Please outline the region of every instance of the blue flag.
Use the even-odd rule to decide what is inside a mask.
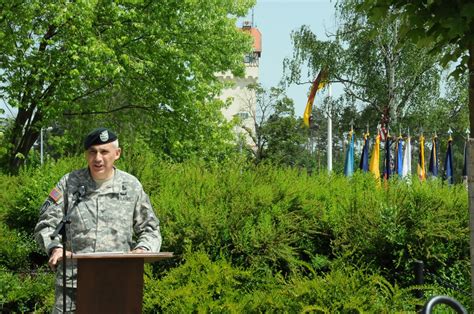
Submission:
[[[397,140],[396,152],[395,169],[397,174],[401,177],[403,173],[403,143],[403,138],[400,136]]]
[[[360,161],[359,165],[359,169],[363,171],[364,172],[368,172],[369,170],[369,138],[368,140],[369,133],[365,134],[364,135],[364,143],[363,147]]]
[[[454,183],[453,174],[453,165],[452,146],[452,141],[451,137],[448,141],[447,154],[446,152],[445,167],[446,179],[450,185]]]
[[[437,150],[438,152],[437,145],[437,136],[435,135],[432,140],[432,147],[430,157],[429,165],[429,169],[428,170],[431,175],[431,176],[436,177],[438,176],[438,167],[439,169],[438,162],[438,156]]]
[[[344,175],[347,176],[352,176],[352,175],[354,171],[354,135],[352,131],[350,133],[351,140],[350,138],[350,143],[348,149],[346,153],[346,156],[344,168]]]

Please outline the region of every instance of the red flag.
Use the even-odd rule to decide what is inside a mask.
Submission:
[[[316,78],[313,83],[304,113],[303,118],[304,123],[308,128],[310,125],[310,120],[312,109],[313,104],[316,92],[325,86],[327,77],[327,69],[325,68],[321,70]]]

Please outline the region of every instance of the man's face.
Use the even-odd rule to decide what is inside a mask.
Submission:
[[[91,146],[86,152],[86,157],[91,175],[93,179],[100,180],[107,179],[113,175],[113,167],[114,163],[120,156],[121,150],[112,143],[106,143],[108,144],[95,145]]]

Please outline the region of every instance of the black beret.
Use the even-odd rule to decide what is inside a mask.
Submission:
[[[84,141],[84,147],[86,151],[89,148],[94,145],[99,145],[109,143],[114,141],[118,139],[117,138],[116,134],[109,130],[105,128],[97,128],[91,132],[87,135]]]

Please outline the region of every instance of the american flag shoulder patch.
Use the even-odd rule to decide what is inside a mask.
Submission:
[[[49,196],[56,204],[62,197],[62,192],[56,187],[52,189],[49,195]]]

